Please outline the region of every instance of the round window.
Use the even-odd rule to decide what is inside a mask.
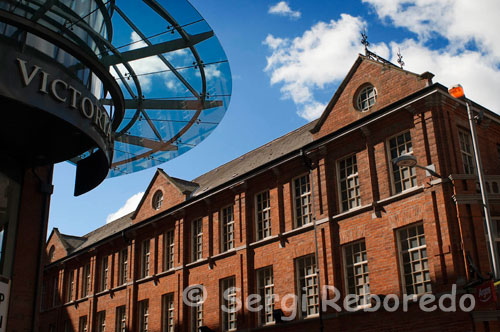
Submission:
[[[356,107],[359,111],[364,112],[366,112],[373,108],[375,104],[377,97],[377,92],[374,86],[370,85],[366,85],[368,86],[363,87],[359,93],[358,94],[356,100]]]
[[[152,205],[155,210],[159,210],[161,208],[163,201],[163,194],[161,190],[157,190],[153,196],[152,203]]]

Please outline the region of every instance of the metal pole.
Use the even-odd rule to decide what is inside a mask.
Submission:
[[[498,255],[494,247],[494,240],[492,230],[491,218],[487,194],[486,189],[483,169],[479,151],[478,143],[473,114],[470,107],[469,102],[466,98],[465,100],[467,110],[470,128],[472,136],[473,149],[476,163],[477,172],[479,179],[482,203],[486,222],[486,226],[487,234],[489,241],[489,247],[491,255],[491,260],[493,267],[493,271],[495,280],[499,277],[497,264],[498,262]]]

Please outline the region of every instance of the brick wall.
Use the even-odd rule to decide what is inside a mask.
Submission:
[[[241,184],[228,188],[169,215],[153,210],[146,198],[136,218],[136,224],[154,215],[162,217],[143,226],[129,231],[122,238],[107,242],[87,253],[81,253],[64,264],[48,264],[44,278],[48,283],[59,273],[61,299],[64,298],[63,277],[73,268],[82,269],[85,264],[91,262],[94,282],[98,281],[99,263],[103,256],[111,255],[110,268],[111,290],[97,291],[94,286],[89,297],[82,299],[78,295],[73,303],[44,307],[42,315],[42,331],[48,331],[49,324],[55,324],[61,332],[65,320],[70,319],[75,327],[81,315],[87,315],[90,331],[97,331],[94,325],[97,312],[106,310],[106,324],[114,331],[116,307],[126,306],[129,331],[139,331],[138,303],[146,299],[149,303],[149,331],[161,331],[162,313],[161,295],[173,293],[175,331],[192,331],[191,309],[182,303],[182,292],[188,286],[202,284],[206,289],[208,297],[203,306],[203,324],[216,331],[221,331],[221,280],[234,276],[238,296],[244,301],[257,291],[257,270],[272,265],[274,280],[274,292],[280,299],[289,294],[298,294],[296,259],[317,253],[320,284],[334,286],[341,292],[341,299],[349,293],[346,283],[346,263],[343,252],[345,246],[360,240],[365,241],[369,273],[370,293],[381,295],[394,294],[403,298],[405,289],[401,266],[402,258],[398,244],[398,232],[408,226],[423,225],[432,293],[449,292],[455,282],[460,288],[471,275],[464,258],[467,251],[483,274],[490,270],[474,176],[464,175],[458,141],[457,127],[467,126],[464,108],[437,92],[345,136],[324,144],[309,154],[313,161],[311,198],[317,223],[316,236],[312,222],[298,229],[295,225],[295,196],[294,179],[309,172],[300,157],[278,166],[273,167]],[[325,330],[373,330],[377,331],[424,330],[480,330],[486,325],[469,313],[422,313],[416,304],[410,304],[408,312],[353,313],[328,311],[323,315]],[[444,179],[427,176],[424,170],[416,169],[416,185],[401,193],[395,192],[388,149],[388,138],[410,131],[414,155],[422,166],[433,164]],[[338,160],[352,154],[356,154],[361,203],[357,208],[343,211],[340,204]],[[496,148],[500,141],[500,125],[497,118],[481,126],[478,131],[484,167],[488,175],[500,175],[500,160]],[[380,97],[387,105],[423,86],[419,78],[397,71],[391,85],[380,78],[378,83],[397,87],[389,94],[381,84]],[[271,212],[271,236],[256,242],[255,195],[269,189]],[[225,252],[221,251],[221,208],[234,206],[234,249]],[[203,243],[203,259],[192,262],[192,221],[202,217]],[[164,233],[170,229],[175,229],[174,268],[164,272]],[[236,313],[238,330],[251,329],[259,330],[258,315],[244,307]],[[278,331],[298,331],[318,327],[320,318],[294,319],[294,321],[277,327]],[[129,272],[127,285],[117,286],[119,253],[124,248],[129,250]],[[141,242],[150,238],[150,277],[140,278]],[[168,201],[182,200],[177,189],[169,188],[164,177],[155,177],[149,191],[152,195],[157,188],[163,188]],[[388,75],[384,66],[362,63],[360,69],[371,75]],[[352,120],[353,113],[339,122],[327,120],[319,135],[333,130],[338,123]],[[500,206],[493,200],[492,215],[500,217]],[[354,85],[346,90],[346,99],[355,90]],[[479,309],[494,313],[495,305]],[[488,325],[493,329],[498,322],[493,320]],[[275,308],[281,308],[281,302],[276,302]],[[366,78],[359,77],[358,84]]]

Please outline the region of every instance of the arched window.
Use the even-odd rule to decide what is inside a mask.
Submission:
[[[364,112],[366,112],[370,110],[375,104],[377,97],[377,91],[373,85],[369,84],[365,85],[367,86],[362,87],[356,98],[356,107],[359,111]]]
[[[159,210],[161,208],[163,201],[163,194],[161,190],[157,190],[153,196],[152,202],[152,206],[155,210]]]

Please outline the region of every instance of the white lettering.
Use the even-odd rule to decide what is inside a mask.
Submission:
[[[436,305],[432,305],[431,307],[427,307],[427,305],[434,302],[435,300],[435,296],[432,294],[425,294],[421,296],[419,303],[419,307],[422,311],[426,312],[430,312],[435,311],[437,307]]]
[[[87,97],[83,97],[81,100],[81,111],[84,116],[89,119],[91,119],[93,116],[94,110],[94,106],[91,100]]]
[[[57,84],[63,85],[66,90],[68,86],[67,83],[59,79],[55,79],[51,84],[51,92],[54,98],[61,102],[65,102],[67,98],[67,97],[62,98],[58,93],[57,90]]]
[[[28,76],[26,67],[27,61],[22,60],[18,58],[17,59],[22,76],[23,80],[24,86],[28,86],[41,68],[41,67],[35,65],[34,68],[29,76]]]
[[[452,286],[452,290],[451,294],[445,294],[440,297],[438,302],[440,309],[444,312],[455,312],[456,310],[456,286],[454,283]],[[447,299],[451,300],[450,301],[450,304],[447,308],[443,302]]]
[[[68,89],[72,91],[71,98],[71,102],[70,107],[71,107],[75,109],[77,108],[76,102],[77,104],[77,96],[80,96],[81,94],[82,93],[72,86],[70,85],[69,84]]]

